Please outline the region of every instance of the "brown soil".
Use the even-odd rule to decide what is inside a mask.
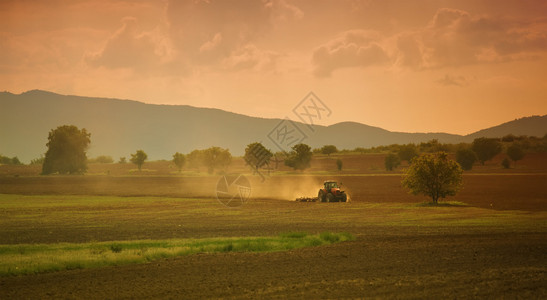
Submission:
[[[164,176],[119,177],[115,176],[48,176],[16,177],[0,176],[0,193],[11,194],[19,194],[86,195],[145,196],[189,197],[212,198],[216,197],[216,185],[221,176],[188,177]],[[365,174],[356,176],[334,175],[321,176],[317,175],[282,175],[267,177],[262,181],[260,177],[250,175],[253,198],[293,200],[299,197],[314,197],[324,180],[332,179],[343,183],[343,189],[349,193],[352,201],[361,202],[402,203],[412,203],[429,201],[429,198],[412,196],[401,185],[402,174],[379,174],[369,175]],[[522,173],[506,174],[472,174],[464,174],[464,188],[457,196],[447,198],[446,200],[463,202],[473,206],[496,209],[547,210],[547,188],[541,188],[547,186],[547,174]]]
[[[333,232],[347,231],[357,236],[357,241],[328,246],[273,253],[235,253],[201,254],[137,265],[0,278],[0,299],[191,298],[435,298],[504,298],[547,299],[547,236],[545,216],[547,209],[547,178],[544,155],[537,157],[527,156],[516,170],[500,170],[497,162],[464,174],[464,190],[449,199],[488,209],[449,207],[410,213],[395,203],[418,203],[429,199],[410,195],[400,185],[401,175],[376,170],[382,167],[383,156],[371,156],[355,162],[357,170],[318,176],[285,175],[268,177],[263,183],[257,176],[251,176],[253,200],[237,209],[225,208],[214,199],[217,176],[187,177],[175,175],[166,161],[163,171],[145,176],[130,175],[128,164],[111,173],[97,169],[95,174],[82,176],[29,176],[21,170],[7,169],[0,170],[0,193],[27,195],[61,195],[85,195],[156,196],[161,198],[135,198],[108,205],[14,207],[0,210],[0,244],[107,241],[116,240],[275,235],[286,231]],[[315,196],[317,185],[326,179],[342,180],[354,203],[303,203],[283,201],[299,196]],[[316,166],[326,167],[332,158],[323,158]],[[514,214],[525,223],[511,223]],[[342,157],[348,167],[354,157]],[[374,203],[394,203],[378,209]],[[485,220],[486,224],[468,223],[475,222]],[[200,197],[190,201],[185,197]]]
[[[139,265],[86,270],[77,270],[47,274],[5,278],[0,278],[0,298],[5,299],[79,299],[114,298],[118,299],[139,298],[193,298],[305,298],[309,299],[328,298],[490,298],[508,298],[541,299],[547,297],[547,240],[545,234],[524,234],[504,233],[487,235],[462,234],[369,236],[363,236],[357,241],[316,248],[309,248],[277,253],[246,253],[202,254]]]

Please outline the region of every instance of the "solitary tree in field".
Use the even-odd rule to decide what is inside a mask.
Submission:
[[[287,166],[291,167],[295,170],[303,170],[310,167],[311,163],[312,154],[311,147],[305,144],[301,143],[292,147],[292,151],[288,155],[284,162]]]
[[[398,155],[401,160],[402,161],[406,161],[410,163],[413,158],[417,156],[418,156],[418,151],[415,145],[413,144],[406,144],[408,145],[403,145],[399,147]]]
[[[185,163],[186,159],[184,155],[178,152],[176,152],[173,156],[173,161],[177,167],[179,172],[180,173]]]
[[[326,145],[321,148],[321,153],[330,156],[330,154],[338,152],[338,150],[335,145]]]
[[[456,151],[456,161],[459,163],[463,170],[471,170],[473,166],[477,159],[477,156],[475,152],[470,149],[463,148]]]
[[[389,153],[385,158],[385,164],[386,170],[391,171],[399,166],[401,161],[397,155],[393,153]]]
[[[259,168],[269,165],[270,161],[274,154],[260,143],[256,142],[248,145],[245,149],[244,159],[246,164],[253,168],[254,170],[258,172]]]
[[[132,163],[137,165],[139,171],[141,170],[142,166],[147,158],[148,158],[146,153],[142,150],[137,150],[135,154],[131,154],[131,158],[130,160]]]
[[[479,161],[483,166],[485,161],[491,160],[493,158],[502,151],[502,144],[496,139],[482,137],[475,139],[472,143],[472,149],[477,155]]]
[[[422,194],[431,198],[433,203],[437,204],[439,198],[444,198],[448,196],[454,196],[462,188],[462,170],[458,163],[447,158],[447,154],[443,152],[433,154],[423,154],[413,159],[411,165],[407,170],[403,180],[402,185],[410,190],[410,193],[417,195]]]
[[[42,174],[51,174],[57,172],[61,174],[79,174],[84,173],[87,169],[87,162],[86,151],[90,142],[90,134],[84,129],[80,130],[76,126],[70,125],[63,125],[49,132],[47,145],[48,149],[45,155],[42,167]]]
[[[201,157],[202,163],[207,167],[208,173],[213,174],[215,169],[224,169],[230,164],[232,160],[232,156],[228,149],[224,149],[219,147],[212,147],[201,151]]]
[[[515,162],[515,168],[516,166],[516,162],[524,157],[525,154],[523,149],[518,145],[517,144],[513,144],[507,148],[507,154],[511,160]]]

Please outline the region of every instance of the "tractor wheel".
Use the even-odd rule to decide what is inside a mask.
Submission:
[[[335,198],[333,194],[332,193],[328,193],[326,197],[327,198],[327,202],[334,202],[335,200]]]
[[[341,199],[341,202],[347,202],[347,195],[345,194],[344,193]]]
[[[323,194],[323,190],[319,190],[318,194],[318,198],[319,202],[325,202],[326,198],[325,200],[325,195]]]

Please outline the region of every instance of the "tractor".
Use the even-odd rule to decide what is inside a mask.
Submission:
[[[319,190],[318,195],[318,201],[323,202],[346,202],[347,200],[347,194],[343,191],[340,190],[340,187],[336,181],[332,181],[330,180],[324,182],[324,187]]]

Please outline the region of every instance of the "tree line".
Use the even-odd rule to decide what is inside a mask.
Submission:
[[[431,197],[433,203],[437,203],[438,199],[457,194],[462,185],[462,169],[458,163],[448,159],[445,152],[439,152],[435,154],[424,154],[411,158],[414,153],[411,147],[401,147],[402,154],[410,153],[410,156],[411,166],[407,169],[402,185],[409,189],[413,194],[421,194]],[[87,163],[86,150],[91,140],[91,134],[84,129],[80,129],[72,125],[64,125],[50,131],[47,145],[48,149],[44,157],[42,168],[42,174],[71,174],[84,173],[87,169]],[[194,167],[205,166],[208,172],[212,173],[217,169],[225,168],[231,163],[232,157],[228,149],[223,149],[219,147],[211,147],[203,150],[195,150],[186,155],[176,152],[173,156],[173,161],[180,171],[187,162]],[[274,154],[260,143],[256,142],[246,146],[244,158],[246,163],[257,171],[260,167],[268,166]],[[293,146],[291,151],[287,153],[284,161],[285,165],[289,166],[296,170],[303,170],[310,167],[311,158],[313,154],[310,146],[302,143]],[[137,150],[131,157],[130,161],[138,166],[139,170],[147,159],[147,154],[142,150]],[[100,159],[110,161],[105,156]]]
[[[510,160],[516,165],[517,161],[521,160],[527,152],[542,152],[547,151],[547,134],[542,138],[522,136],[507,135],[499,139],[487,138],[477,138],[470,144],[463,143],[457,144],[440,144],[437,139],[417,144],[397,144],[368,148],[356,148],[352,150],[338,150],[335,145],[327,145],[312,150],[310,146],[302,143],[293,146],[289,152],[280,152],[274,153],[257,142],[246,145],[244,157],[245,163],[257,171],[261,168],[271,169],[271,164],[281,162],[295,170],[304,170],[310,167],[312,155],[319,154],[330,155],[336,153],[342,154],[351,152],[368,153],[386,153],[385,160],[385,170],[392,170],[398,167],[402,161],[406,161],[410,164],[414,158],[423,153],[432,153],[441,152],[454,153],[457,163],[465,170],[470,170],[475,163],[483,164],[505,150],[507,157],[503,162],[504,167],[510,167]],[[86,151],[91,141],[91,134],[84,129],[80,129],[72,125],[64,125],[50,131],[48,135],[47,151],[43,157],[32,160],[30,164],[42,164],[42,174],[78,174],[85,173],[87,169],[87,163],[114,163],[112,157],[103,155],[92,159],[86,158]],[[232,162],[232,156],[229,150],[218,147],[211,147],[206,149],[197,149],[187,154],[176,152],[171,159],[180,172],[184,166],[196,169],[205,168],[208,173],[226,169]],[[138,150],[128,159],[140,170],[149,156],[142,150]],[[21,164],[17,157],[10,158],[0,155],[0,164]],[[338,170],[342,170],[342,162],[339,158],[336,163]],[[126,157],[121,157],[118,162],[127,163]]]
[[[523,158],[528,149],[547,149],[547,133],[543,138],[507,136],[500,139],[486,138],[477,138],[470,144],[442,144],[435,140],[424,143],[386,146],[390,151],[385,157],[386,170],[391,170],[397,167],[401,161],[407,161],[410,165],[405,171],[404,178],[401,183],[413,194],[422,194],[431,198],[434,204],[440,199],[456,194],[462,188],[462,171],[471,169],[475,161],[483,164],[502,152],[504,148],[508,157],[501,164],[509,168],[509,158],[515,163]],[[32,161],[36,163],[42,163],[42,174],[81,174],[86,172],[88,161],[112,163],[113,159],[108,156],[100,156],[92,160],[87,160],[86,151],[91,141],[91,134],[85,129],[80,129],[72,125],[64,125],[51,130],[48,135],[47,150],[44,156]],[[228,149],[213,146],[206,149],[197,149],[185,155],[178,152],[174,154],[172,160],[180,172],[186,164],[192,168],[205,167],[208,173],[212,174],[217,170],[225,170],[232,161],[232,156]],[[312,150],[309,145],[301,143],[293,146],[290,151],[281,153],[285,165],[297,170],[304,170],[310,167],[313,154],[320,153],[329,156],[340,151],[333,145],[328,145]],[[258,141],[245,146],[244,162],[256,172],[265,167],[269,169],[274,157],[277,165],[279,153],[273,153]],[[137,150],[129,160],[140,169],[149,156],[142,150]],[[0,156],[0,163],[21,164],[17,157],[12,158]],[[455,150],[456,160],[448,159],[447,150]],[[338,158],[337,163],[338,170],[342,170],[342,161]],[[126,158],[122,157],[119,162],[125,164]]]
[[[440,144],[436,139],[424,144],[430,147],[425,147],[425,151],[419,151],[424,148],[422,143],[422,147],[413,144],[399,145],[397,151],[388,153],[385,159],[385,164],[386,170],[390,171],[399,166],[402,160],[411,163],[412,159],[422,153],[426,153],[447,152],[451,149],[455,155],[456,162],[461,166],[463,170],[471,170],[474,164],[477,162],[483,165],[505,150],[507,156],[502,163],[502,167],[509,168],[510,164],[509,160],[513,161],[516,167],[517,161],[523,159],[527,150],[530,151],[530,143],[524,144],[516,140],[508,141],[502,139],[480,137],[475,139],[471,144],[462,143],[455,146],[450,144]],[[537,141],[539,139],[527,137],[522,140],[528,141],[531,140]],[[547,145],[547,135],[541,141]]]
[[[64,125],[51,130],[48,135],[47,150],[44,156],[32,161],[33,164],[42,164],[42,174],[82,174],[86,172],[88,163],[114,163],[112,157],[104,155],[88,160],[86,152],[91,140],[91,134],[85,129],[80,129],[73,125]],[[185,165],[189,167],[198,169],[203,167],[211,174],[218,170],[224,170],[232,163],[232,156],[229,150],[214,146],[206,149],[197,149],[185,155],[178,152],[174,154],[172,160],[180,172]],[[260,143],[253,143],[246,146],[244,158],[247,164],[256,170],[270,164],[270,160],[275,155]],[[311,148],[305,144],[294,145],[292,152],[286,153],[284,164],[298,170],[309,168],[312,155]],[[148,157],[144,150],[138,150],[130,156],[129,161],[137,166],[140,171]],[[5,161],[11,164],[20,163],[16,157],[12,159],[6,158]],[[127,163],[126,157],[121,157],[118,163]]]

